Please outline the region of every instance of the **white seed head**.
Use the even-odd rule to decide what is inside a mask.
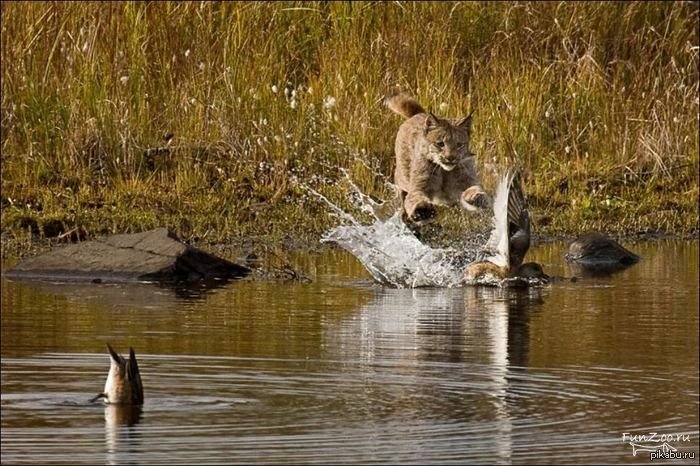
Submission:
[[[327,96],[325,100],[324,98],[324,107],[329,110],[333,108],[334,107],[336,103],[336,99],[332,96]]]

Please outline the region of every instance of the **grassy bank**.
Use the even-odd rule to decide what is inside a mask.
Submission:
[[[183,237],[218,242],[249,236],[316,240],[324,230],[340,221],[302,185],[311,187],[347,209],[348,184],[339,181],[344,168],[363,192],[385,199],[392,195],[385,181],[393,172],[393,138],[401,120],[381,105],[381,96],[393,89],[402,88],[442,115],[459,116],[474,109],[474,148],[488,189],[494,187],[497,173],[512,164],[522,165],[538,234],[573,234],[591,228],[621,235],[645,231],[698,234],[698,7],[696,3],[324,3],[174,3],[2,2],[2,236],[55,235],[77,227],[92,235],[170,226]],[[456,209],[443,213],[443,224],[462,228],[466,215]]]

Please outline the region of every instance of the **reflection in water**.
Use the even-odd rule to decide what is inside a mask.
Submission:
[[[468,361],[500,366],[527,365],[528,335],[528,318],[544,301],[543,295],[548,290],[539,288],[525,289],[512,289],[484,287],[469,287],[462,289],[449,290],[445,289],[382,290],[371,304],[362,306],[358,313],[342,321],[341,328],[329,327],[327,336],[342,352],[344,358],[352,357],[355,352],[358,359],[369,363],[384,358],[389,351],[395,356],[397,347],[402,353],[402,357],[420,360],[443,356],[443,351],[447,351],[447,362]],[[484,355],[482,349],[488,350]]]
[[[108,305],[117,303],[122,306],[127,304],[142,305],[146,303],[153,307],[161,307],[170,306],[177,303],[178,299],[187,300],[200,300],[220,286],[224,286],[225,281],[218,281],[216,286],[206,283],[196,284],[188,286],[172,284],[156,283],[108,284],[79,283],[41,282],[24,282],[20,283],[29,284],[35,288],[52,294],[70,297],[78,296]]]
[[[138,405],[105,404],[105,424],[108,429],[116,429],[123,426],[130,427],[140,423],[142,416],[142,406]]]
[[[344,252],[330,251],[318,256],[303,254],[300,268],[316,278],[313,283],[237,282],[196,299],[183,300],[156,288],[115,288],[105,295],[88,288],[65,294],[2,281],[2,462],[85,464],[104,463],[441,463],[646,463],[622,439],[622,433],[689,433],[689,441],[672,446],[698,454],[698,242],[662,242],[635,245],[643,260],[615,276],[556,283],[542,289],[390,289],[374,285],[359,262]],[[85,403],[104,383],[104,341],[123,347],[138,341],[140,370],[148,396],[142,417],[103,411],[104,407]],[[557,275],[568,275],[562,245],[548,244],[534,249],[532,258]]]
[[[596,278],[608,277],[631,267],[633,265],[620,263],[600,265],[592,264],[594,265],[583,265],[571,262],[568,265],[577,277]]]
[[[510,390],[509,375],[515,366],[527,366],[529,344],[528,325],[529,316],[543,303],[542,289],[511,289],[470,287],[462,289],[435,289],[385,290],[377,294],[375,301],[362,307],[357,314],[325,329],[328,346],[338,350],[334,356],[346,361],[361,361],[368,379],[375,377],[377,366],[394,366],[403,376],[404,393],[387,413],[409,419],[430,419],[443,423],[444,442],[460,442],[468,425],[479,424],[484,438],[468,447],[473,455],[475,447],[492,460],[510,462],[512,450],[512,417],[509,406]],[[439,373],[446,363],[453,368],[446,381],[426,379],[426,373]],[[423,406],[410,399],[441,398],[442,402]],[[461,453],[456,443],[452,447],[455,454]]]
[[[106,464],[134,464],[133,460],[140,444],[141,436],[139,431],[133,427],[137,425],[141,420],[142,414],[142,406],[126,405],[106,404],[104,408],[105,426],[106,460]]]

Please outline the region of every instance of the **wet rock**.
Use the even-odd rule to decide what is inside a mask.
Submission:
[[[46,280],[74,280],[100,283],[142,281],[192,284],[202,282],[211,282],[243,277],[250,273],[250,269],[217,257],[185,244],[165,228],[160,228],[140,233],[116,235],[61,247],[39,256],[27,259],[5,273],[8,278],[22,278]]]
[[[596,232],[590,232],[580,236],[570,244],[568,251],[565,257],[575,270],[586,275],[597,274],[609,274],[626,268],[638,262],[639,256],[623,247],[619,243],[603,234]]]

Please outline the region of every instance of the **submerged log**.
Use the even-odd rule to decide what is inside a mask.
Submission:
[[[103,282],[161,282],[194,284],[200,282],[210,282],[243,277],[250,273],[250,269],[244,267],[207,253],[184,243],[164,227],[140,233],[116,235],[65,246],[26,260],[6,272],[7,278],[19,278],[45,280],[61,280]]]

